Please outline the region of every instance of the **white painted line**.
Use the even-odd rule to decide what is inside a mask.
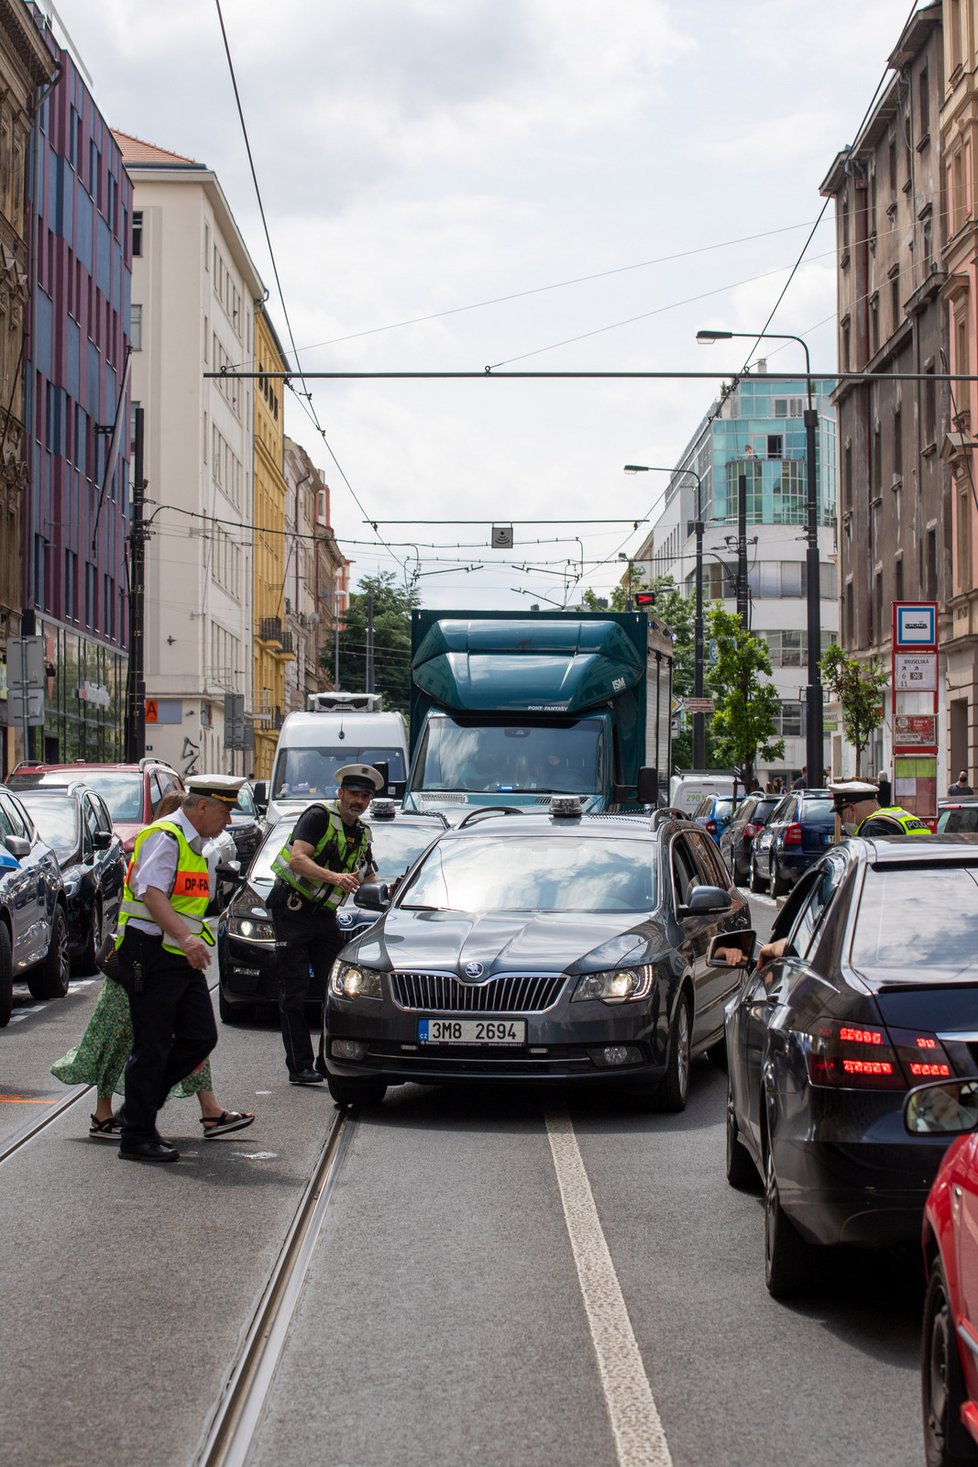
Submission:
[[[672,1467],[672,1459],[600,1221],[572,1123],[566,1114],[546,1115],[546,1125],[565,1216],[614,1441],[619,1467]]]

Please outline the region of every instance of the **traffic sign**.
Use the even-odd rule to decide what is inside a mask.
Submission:
[[[715,703],[712,698],[702,697],[687,697],[684,701],[686,711],[691,714],[702,713],[713,713],[715,710]]]

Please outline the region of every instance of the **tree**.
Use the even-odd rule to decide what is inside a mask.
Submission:
[[[878,661],[863,663],[847,655],[838,643],[831,643],[820,661],[822,679],[836,700],[841,704],[844,733],[855,749],[855,776],[861,775],[861,757],[873,731],[883,722],[882,694],[889,682],[888,676]]]
[[[762,679],[771,675],[770,657],[766,643],[745,629],[739,616],[714,603],[709,612],[709,636],[716,653],[706,679],[714,698],[713,732],[716,754],[721,762],[733,765],[745,786],[753,777],[754,765],[758,755],[767,760],[784,757],[784,740],[777,736],[777,720],[781,711],[780,697],[773,683]]]
[[[339,638],[339,668],[341,689],[352,691],[366,691],[366,664],[368,597],[373,596],[374,690],[383,694],[386,708],[407,713],[409,706],[411,681],[410,660],[411,635],[409,614],[421,601],[415,589],[405,590],[396,585],[394,572],[382,572],[375,576],[363,576],[359,591],[351,594]],[[332,666],[332,649],[326,647],[321,654],[321,664],[328,668]]]

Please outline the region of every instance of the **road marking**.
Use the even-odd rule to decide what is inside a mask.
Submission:
[[[566,1114],[546,1115],[546,1125],[566,1221],[620,1467],[672,1467],[672,1459],[598,1214],[571,1120]]]
[[[53,1105],[57,1103],[57,1099],[42,1099],[18,1095],[0,1095],[0,1103],[22,1103],[44,1105]]]

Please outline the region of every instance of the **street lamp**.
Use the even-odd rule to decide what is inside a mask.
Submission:
[[[695,525],[695,609],[694,632],[694,697],[699,700],[703,698],[704,648],[703,603],[703,511],[702,478],[697,472],[687,467],[671,467],[629,464],[624,466],[624,472],[631,474],[643,472],[666,472],[672,474],[688,474],[696,480],[697,492],[697,507]],[[705,721],[703,712],[693,712],[693,738],[692,757],[694,769],[702,770],[706,768],[705,736]]]
[[[706,344],[735,338],[789,340],[800,344],[805,354],[805,373],[807,393],[807,407],[805,411],[807,487],[807,610],[808,666],[806,740],[806,755],[809,783],[821,784],[824,765],[823,734],[823,698],[819,664],[821,652],[820,594],[820,570],[818,544],[818,507],[816,473],[816,439],[817,413],[814,406],[809,348],[803,338],[789,333],[739,332],[716,330],[699,330],[696,335],[697,343]]]

